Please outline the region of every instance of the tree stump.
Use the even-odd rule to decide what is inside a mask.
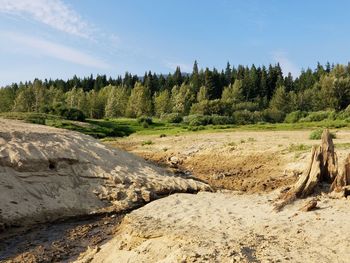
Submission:
[[[280,202],[275,205],[275,210],[281,210],[286,205],[298,198],[304,198],[314,193],[315,189],[323,183],[331,184],[329,191],[345,191],[344,187],[350,184],[350,153],[340,171],[338,174],[338,160],[337,155],[334,150],[333,140],[327,128],[322,135],[322,142],[320,146],[314,146],[311,151],[311,160],[306,169],[294,186],[289,189],[286,193],[279,197]]]
[[[336,177],[331,186],[331,190],[333,191],[340,192],[345,190],[346,191],[348,186],[350,185],[350,153],[345,160],[343,165],[340,168],[338,176]]]

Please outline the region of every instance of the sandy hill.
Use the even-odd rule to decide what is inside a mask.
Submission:
[[[173,176],[145,161],[138,157],[120,150],[110,148],[89,136],[74,132],[42,126],[7,120],[0,119],[0,226],[29,224],[53,220],[59,218],[109,211],[120,211],[133,208],[164,195],[177,192],[195,192],[201,190],[209,190],[208,186],[202,183]]]

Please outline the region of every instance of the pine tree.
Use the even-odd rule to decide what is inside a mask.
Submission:
[[[177,66],[173,76],[174,84],[180,86],[183,82],[183,78],[180,67],[178,66]]]
[[[215,85],[213,77],[213,72],[206,68],[205,72],[204,73],[204,85],[207,89],[208,98],[210,99],[214,99],[215,97]]]
[[[197,61],[195,61],[193,66],[193,70],[191,76],[190,81],[193,86],[194,90],[198,91],[200,87],[200,84],[199,73]]]
[[[289,95],[286,91],[284,86],[279,86],[276,90],[270,102],[270,108],[273,109],[281,111],[285,113],[289,113],[290,112],[292,107],[291,103],[291,99]]]
[[[225,81],[224,85],[227,86],[230,84],[231,84],[232,76],[232,71],[231,66],[229,62],[228,61],[226,66],[225,73]]]

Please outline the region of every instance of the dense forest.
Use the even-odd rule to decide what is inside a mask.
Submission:
[[[152,116],[175,119],[190,115],[219,116],[229,117],[231,121],[236,123],[279,122],[284,121],[287,114],[293,112],[301,118],[304,112],[326,111],[330,110],[338,112],[347,108],[350,102],[350,64],[346,66],[342,65],[318,64],[314,70],[310,69],[304,70],[295,80],[290,73],[284,75],[279,64],[259,67],[254,65],[233,67],[228,63],[225,70],[219,71],[215,69],[200,69],[195,61],[192,73],[182,73],[179,66],[173,74],[164,75],[148,72],[142,77],[128,73],[116,78],[108,78],[104,75],[92,76],[80,79],[76,76],[66,81],[60,79],[54,80],[40,80],[36,79],[32,82],[16,83],[0,89],[0,112],[33,112],[46,113],[64,116],[68,112],[78,112],[89,118],[106,118]]]

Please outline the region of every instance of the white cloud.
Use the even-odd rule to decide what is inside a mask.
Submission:
[[[0,32],[0,36],[7,40],[13,42],[17,46],[21,47],[24,49],[31,49],[28,51],[34,55],[46,56],[69,62],[83,66],[96,68],[103,69],[109,69],[110,65],[100,59],[94,57],[79,50],[63,45],[39,38],[26,35],[7,32],[3,33]]]
[[[167,62],[165,62],[165,66],[170,69],[174,70],[178,67],[180,67],[181,71],[184,72],[188,73],[192,72],[192,65],[184,63]]]
[[[274,61],[279,63],[281,67],[284,74],[285,75],[286,75],[290,72],[293,76],[294,77],[298,77],[300,74],[300,68],[296,65],[288,58],[288,54],[285,52],[279,51],[275,51],[277,52],[273,52],[272,54]]]
[[[21,16],[33,19],[49,26],[57,30],[77,36],[87,38],[91,38],[91,30],[89,25],[70,7],[60,0],[0,0],[0,13],[4,13]]]

